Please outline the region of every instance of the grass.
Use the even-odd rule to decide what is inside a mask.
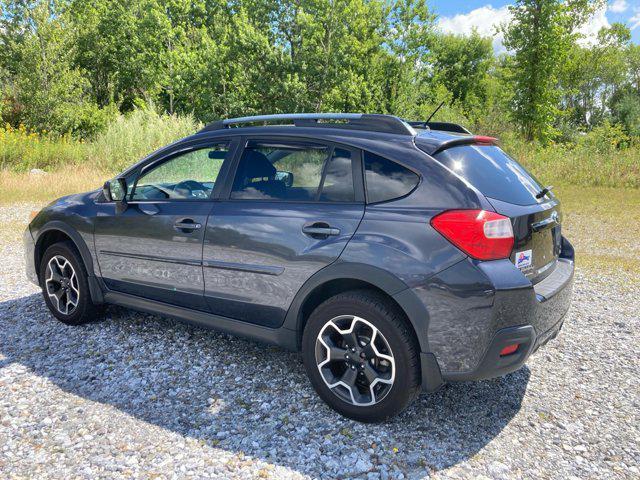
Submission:
[[[557,189],[557,194],[562,202],[564,215],[563,233],[572,243],[576,250],[577,264],[587,270],[595,271],[623,273],[630,278],[640,279],[640,189],[608,188],[583,188],[576,186],[566,186]]]
[[[87,165],[69,166],[61,168],[51,173],[35,175],[4,170],[0,170],[0,204],[23,203],[29,203],[46,204],[55,199],[68,194],[92,190],[101,187],[105,181],[112,177],[113,173],[105,172]]]
[[[504,149],[526,167],[533,175],[546,184],[559,185],[574,185],[587,187],[640,188],[640,140],[636,138],[635,143],[630,143],[624,148],[616,148],[616,139],[606,138],[599,140],[596,133],[589,134],[597,138],[585,136],[575,143],[549,145],[545,147],[511,138],[505,138]]]
[[[52,172],[65,167],[85,166],[105,172],[118,172],[153,151],[178,139],[194,133],[201,127],[191,116],[177,116],[159,114],[152,110],[137,110],[127,115],[119,115],[101,132],[94,138],[87,141],[77,139],[67,136],[55,137],[45,133],[39,134],[29,132],[24,128],[0,127],[0,171],[24,172],[36,168]]]

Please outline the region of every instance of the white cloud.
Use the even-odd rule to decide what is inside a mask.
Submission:
[[[602,27],[610,27],[610,24],[606,16],[606,7],[595,12],[593,16],[581,27],[577,31],[585,36],[578,42],[584,45],[591,45],[595,43],[597,39],[597,34]]]
[[[609,10],[615,13],[621,13],[627,10],[628,6],[626,0],[614,0],[609,7]]]
[[[463,34],[468,35],[475,28],[481,36],[493,37],[493,44],[495,52],[501,52],[505,50],[502,43],[503,37],[502,33],[497,33],[497,27],[502,23],[507,22],[510,18],[510,13],[507,6],[495,8],[491,4],[475,9],[466,14],[459,14],[448,17],[439,17],[438,24],[441,30],[447,33]]]
[[[497,32],[498,25],[509,21],[511,17],[508,6],[496,8],[489,4],[464,14],[459,14],[448,17],[440,17],[438,21],[439,28],[444,32],[469,35],[475,27],[480,35],[492,37],[495,53],[504,53],[503,35]],[[579,41],[583,44],[592,44],[596,39],[596,35],[601,28],[611,26],[606,16],[607,6],[598,11],[579,29],[579,33],[583,34],[584,38]],[[636,16],[631,19],[632,28],[640,26],[640,9]],[[626,0],[615,0],[615,4]],[[632,26],[635,18],[636,25]]]
[[[635,30],[636,28],[640,27],[640,8],[634,8],[634,15],[629,19],[629,23],[631,30]]]

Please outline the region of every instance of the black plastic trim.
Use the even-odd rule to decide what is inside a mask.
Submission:
[[[105,250],[101,250],[99,254],[110,256],[123,257],[128,258],[137,259],[167,263],[186,265],[195,266],[201,266],[202,262],[194,260],[185,260],[177,258],[168,258],[155,256],[153,255],[137,254],[121,252],[116,252]]]
[[[434,354],[421,352],[420,354],[421,372],[421,376],[422,384],[421,382],[422,391],[429,392],[434,392],[440,389],[445,383],[442,377],[440,369],[436,358]]]
[[[278,276],[282,274],[285,269],[284,267],[247,264],[208,260],[204,260],[203,265],[204,267],[221,269],[226,270],[238,271],[271,275]]]
[[[105,302],[133,309],[164,316],[168,316],[193,325],[216,330],[265,343],[277,345],[290,350],[297,350],[296,333],[286,328],[269,328],[221,316],[176,306],[123,293],[109,291],[105,295]]]
[[[502,376],[519,369],[533,351],[536,339],[535,329],[530,325],[508,327],[497,331],[483,359],[475,370],[468,372],[443,372],[443,377],[445,381],[463,381],[480,380]],[[500,352],[504,347],[518,342],[521,345],[515,353],[502,357],[500,356]]]

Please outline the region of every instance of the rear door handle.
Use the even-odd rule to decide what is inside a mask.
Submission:
[[[337,228],[330,227],[327,223],[323,222],[316,222],[302,226],[302,232],[314,238],[325,238],[329,236],[336,236],[340,235],[340,230]]]
[[[202,226],[201,224],[193,221],[194,220],[189,219],[185,219],[177,222],[174,224],[174,228],[178,229],[176,230],[191,231],[196,230],[201,228]]]

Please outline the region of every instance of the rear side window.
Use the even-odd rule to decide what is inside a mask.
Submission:
[[[281,142],[276,143],[250,142],[245,149],[239,163],[230,198],[237,199],[299,201],[354,202],[354,189],[351,153],[346,150],[322,145]]]
[[[364,152],[365,175],[366,183],[367,199],[369,203],[383,202],[405,196],[415,188],[419,182],[419,176],[406,168],[394,162],[374,154],[368,152]]]
[[[539,182],[520,165],[497,146],[465,145],[449,148],[435,155],[438,161],[464,178],[487,197],[519,205],[531,205],[539,202],[534,196],[543,189]]]

